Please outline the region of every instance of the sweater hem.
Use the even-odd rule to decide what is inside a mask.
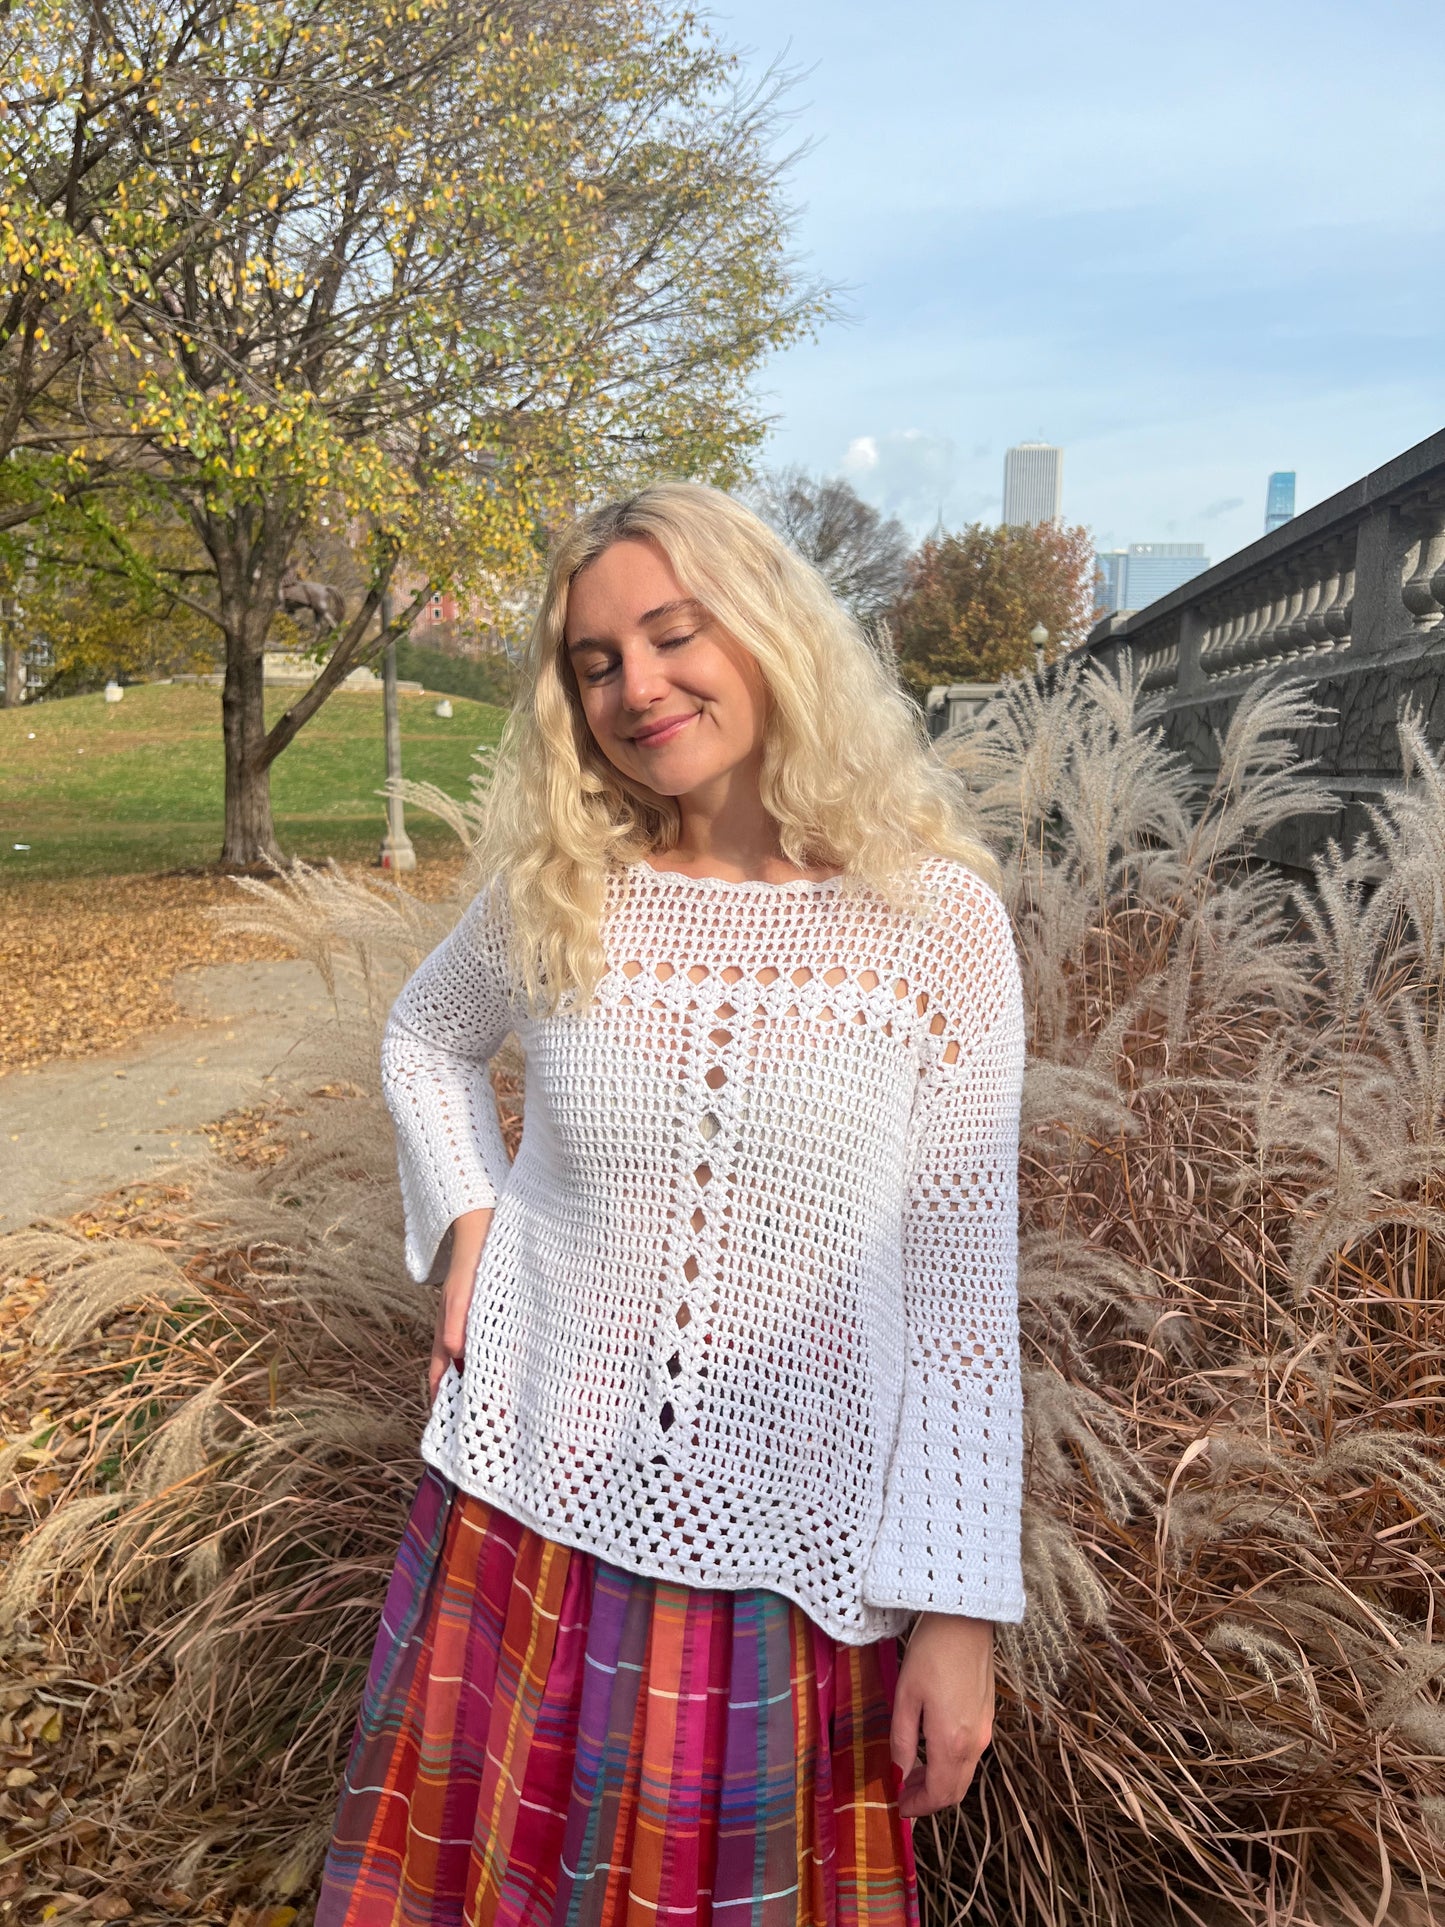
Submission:
[[[758,1587],[778,1593],[799,1608],[812,1622],[840,1644],[862,1647],[902,1635],[915,1608],[882,1608],[869,1604],[865,1609],[883,1622],[865,1630],[824,1616],[784,1574],[764,1569],[734,1568],[707,1583],[672,1562],[603,1549],[584,1534],[541,1517],[502,1488],[460,1475],[446,1453],[422,1441],[420,1457],[462,1491],[494,1507],[548,1540],[634,1574],[703,1591],[740,1591]]]

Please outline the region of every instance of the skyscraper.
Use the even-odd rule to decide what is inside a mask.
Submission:
[[[1127,608],[1127,574],[1128,552],[1124,549],[1095,552],[1095,602],[1100,615],[1107,614]]]
[[[1265,523],[1266,535],[1293,518],[1295,511],[1295,492],[1296,476],[1294,471],[1280,471],[1270,474],[1268,486]]]
[[[1141,609],[1210,567],[1202,543],[1134,543],[1123,549],[1100,552],[1096,557],[1096,598],[1101,613]]]
[[[1005,461],[1002,522],[1004,526],[1025,527],[1045,523],[1057,523],[1061,516],[1062,449],[1042,442],[1029,442],[1007,449]]]

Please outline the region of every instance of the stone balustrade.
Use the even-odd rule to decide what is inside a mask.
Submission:
[[[1349,837],[1365,823],[1367,804],[1401,780],[1395,724],[1402,702],[1416,702],[1432,740],[1445,746],[1445,438],[1442,431],[1144,609],[1110,616],[1095,626],[1083,648],[1111,666],[1127,650],[1144,689],[1161,700],[1166,735],[1206,780],[1217,766],[1217,740],[1241,694],[1263,675],[1301,681],[1330,714],[1302,745],[1340,801],[1331,817],[1302,820],[1281,835],[1269,853],[1281,862],[1303,866],[1328,835]]]
[[[1000,685],[996,682],[972,682],[936,686],[928,691],[925,707],[925,714],[930,734],[935,737],[950,729],[958,727],[985,707],[996,694]]]

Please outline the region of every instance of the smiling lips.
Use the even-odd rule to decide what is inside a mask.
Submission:
[[[636,745],[647,748],[659,746],[673,738],[683,726],[695,719],[698,712],[689,712],[684,715],[661,720],[635,733],[632,740]]]

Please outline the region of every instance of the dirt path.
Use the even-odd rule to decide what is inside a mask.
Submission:
[[[0,1077],[0,1231],[15,1229],[38,1216],[64,1215],[104,1191],[207,1148],[202,1126],[274,1091],[297,1044],[334,1016],[333,1007],[317,972],[303,961],[217,963],[177,972],[171,987],[183,1020],[118,1050],[75,1061],[59,1061]]]
[[[335,1014],[317,973],[266,934],[222,929],[208,912],[244,901],[232,881],[204,874],[11,880],[0,893],[0,1233],[40,1215],[66,1215],[105,1191],[205,1148],[213,1121],[276,1093],[295,1045]],[[426,861],[406,882],[410,893],[434,901],[453,889],[462,861],[460,854]],[[377,876],[368,864],[342,864],[343,873],[365,883]]]

